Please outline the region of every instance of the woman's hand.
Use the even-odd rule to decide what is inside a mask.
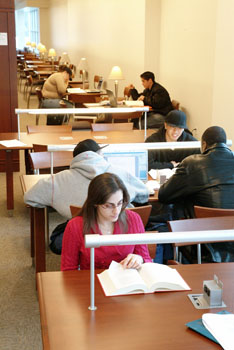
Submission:
[[[119,263],[122,264],[124,268],[130,269],[131,268],[139,269],[143,263],[144,262],[142,256],[135,254],[128,254],[128,256]]]

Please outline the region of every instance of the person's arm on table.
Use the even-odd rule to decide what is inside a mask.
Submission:
[[[53,175],[45,179],[41,179],[29,190],[24,194],[24,202],[30,206],[42,208],[42,207],[49,206],[53,207]]]

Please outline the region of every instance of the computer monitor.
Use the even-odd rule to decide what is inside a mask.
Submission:
[[[146,150],[141,150],[143,151],[137,150],[124,151],[112,150],[104,149],[103,152],[104,158],[110,163],[115,166],[122,168],[138,178],[143,181],[147,181],[148,177],[148,151]]]

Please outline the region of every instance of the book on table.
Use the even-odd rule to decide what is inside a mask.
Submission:
[[[111,296],[144,293],[151,293],[163,291],[179,291],[192,290],[183,279],[176,269],[173,269],[165,265],[154,263],[144,263],[139,270],[133,269],[124,269],[122,265],[113,261],[108,269],[97,275],[104,292],[106,296]]]

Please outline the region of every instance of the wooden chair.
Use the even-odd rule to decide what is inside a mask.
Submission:
[[[44,97],[43,99],[42,90],[40,87],[36,87],[35,91],[38,99],[38,109],[42,108],[42,104]],[[36,125],[40,124],[39,123],[39,121],[40,115],[36,115]]]
[[[128,131],[133,129],[133,123],[97,123],[92,123],[91,125],[92,131]]]
[[[95,75],[94,78],[94,88],[96,89],[98,85],[99,81],[101,77],[97,75]]]
[[[194,206],[194,211],[196,219],[197,218],[201,218],[214,217],[219,216],[217,217],[226,216],[234,216],[234,209],[229,209],[213,208],[197,206]]]
[[[172,101],[172,105],[173,109],[179,110],[180,106],[180,102],[176,100],[172,100],[171,103]]]
[[[29,158],[31,166],[33,170],[34,174],[39,174],[42,169],[44,174],[45,173],[58,172],[65,169],[69,167],[73,158],[73,156],[72,152],[64,151],[56,151],[58,152],[53,152],[53,169],[51,169],[51,152],[32,152],[29,154]]]
[[[182,220],[168,221],[168,226],[171,232],[196,231],[204,230],[208,230],[233,229],[234,227],[234,215],[227,217],[212,217],[204,218],[188,219]],[[197,258],[198,264],[201,264],[201,244],[193,243],[173,243],[174,251],[174,259],[178,261],[178,248],[181,246],[192,245],[197,244]]]
[[[31,134],[32,133],[71,133],[72,131],[72,126],[70,125],[31,125],[27,125],[27,133]]]

